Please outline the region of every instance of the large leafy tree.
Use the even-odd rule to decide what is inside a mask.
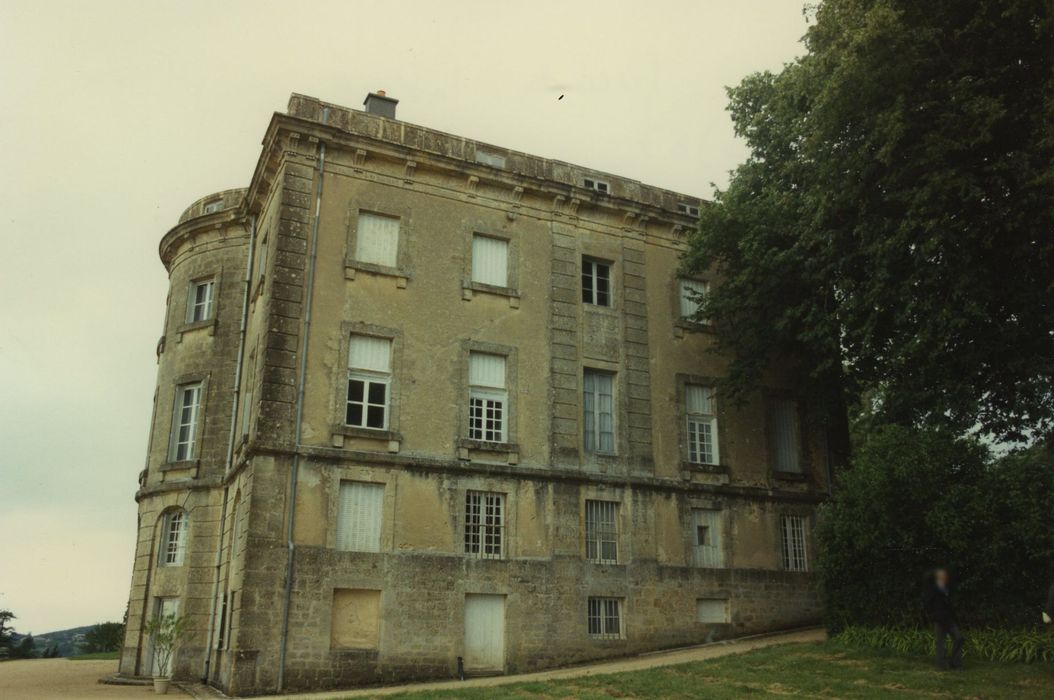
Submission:
[[[963,429],[975,426],[1002,440],[1050,432],[1054,415],[1054,13],[1050,0],[825,0],[816,9],[804,41],[807,53],[777,73],[753,74],[728,92],[735,131],[748,142],[750,155],[702,216],[684,263],[690,272],[714,267],[722,276],[700,311],[716,329],[717,349],[733,358],[725,390],[734,396],[756,387],[773,355],[796,358],[800,392],[829,408],[865,391],[881,398],[881,419],[907,425],[938,424]]]

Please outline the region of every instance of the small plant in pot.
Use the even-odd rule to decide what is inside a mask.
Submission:
[[[152,618],[147,624],[145,630],[152,640],[152,646],[154,661],[154,688],[156,694],[167,694],[171,678],[170,667],[174,649],[185,632],[188,618],[171,615],[160,615]]]

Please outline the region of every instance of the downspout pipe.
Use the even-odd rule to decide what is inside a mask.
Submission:
[[[250,215],[249,239],[245,269],[244,285],[239,333],[238,351],[232,388],[233,394],[228,445],[225,466],[225,477],[232,469],[238,421],[242,408],[240,404],[241,396],[240,390],[243,367],[247,327],[247,317],[251,292],[256,231],[256,215]],[[224,478],[224,487],[216,550],[213,592],[210,607],[208,635],[208,642],[205,649],[201,682],[208,685],[216,630],[216,617],[221,575],[225,522],[227,515],[230,485]]]
[[[325,143],[319,141],[318,180],[314,218],[311,237],[311,244],[307,265],[303,331],[299,361],[294,443],[295,447],[290,473],[287,527],[287,561],[277,675],[276,692],[281,693],[284,688],[284,673],[287,650],[295,555],[294,529],[298,475],[300,463],[304,401],[306,385],[307,355],[311,325],[315,272],[318,248],[321,203],[322,199],[326,150]]]

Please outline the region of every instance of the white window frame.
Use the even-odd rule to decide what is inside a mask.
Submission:
[[[464,553],[472,557],[486,559],[504,559],[505,552],[506,495],[502,493],[470,490],[466,492],[465,513]]]
[[[472,260],[471,281],[477,283],[496,287],[509,288],[509,259],[510,245],[507,239],[479,234],[473,234],[472,241]],[[502,264],[496,266],[494,270],[486,267],[484,257],[488,254],[497,255],[497,250],[501,250]]]
[[[508,356],[492,353],[471,351],[469,355],[469,402],[468,439],[504,445],[508,439],[509,410],[508,393],[506,388]],[[477,363],[487,362],[484,358],[501,359],[501,377],[484,377],[481,372],[476,371]]]
[[[355,261],[387,268],[397,268],[402,234],[402,222],[401,217],[360,210],[358,216],[355,238]],[[372,229],[368,223],[375,220],[389,222],[385,225],[390,227],[394,221],[394,242],[390,240],[384,241],[383,248],[387,251],[385,257],[381,257],[367,247],[367,234],[391,236],[391,231],[382,228]]]
[[[585,556],[588,561],[601,564],[617,564],[619,560],[620,518],[621,502],[588,498],[585,502]]]
[[[621,639],[625,638],[624,616],[621,598],[607,597],[596,597],[590,596],[587,601],[587,632],[590,637],[596,639]]]
[[[701,304],[689,294],[690,291],[700,295],[704,298],[709,294],[710,286],[708,282],[700,280],[684,279],[679,279],[678,284],[680,312],[680,317],[685,320],[696,322],[695,316],[698,312]],[[705,319],[699,323],[707,323]]]
[[[587,368],[583,371],[583,445],[586,452],[592,454],[613,455],[617,453],[617,428],[616,375],[612,372]],[[610,425],[610,430],[603,430],[604,418],[607,418]],[[608,382],[609,393],[604,394],[602,382]],[[603,407],[605,398],[610,406],[606,412]],[[610,445],[605,445],[605,438],[610,435]]]
[[[808,572],[807,531],[807,525],[805,516],[781,514],[780,524],[781,536],[782,564],[785,571]]]
[[[594,191],[606,194],[610,194],[611,190],[609,182],[595,178],[583,178],[583,186],[588,189],[594,190]]]
[[[213,316],[215,288],[215,277],[192,281],[189,287],[186,320],[187,323],[197,323],[210,320]],[[203,290],[204,294],[199,299],[199,290]]]
[[[222,199],[217,199],[205,203],[203,206],[203,214],[209,214],[214,213],[221,210],[223,203]]]
[[[335,548],[340,551],[375,552],[381,551],[381,539],[383,535],[384,515],[385,485],[380,483],[346,480],[341,480],[338,487],[338,494]],[[373,520],[366,524],[357,521],[355,513],[349,512],[348,507],[349,501],[357,504],[359,511],[364,510],[364,505],[375,509],[372,513]]]
[[[169,462],[180,462],[191,461],[196,458],[203,388],[203,382],[193,382],[177,385],[174,400],[169,455]]]
[[[581,262],[581,278],[582,300],[584,304],[606,308],[612,308],[614,304],[613,263],[583,255]],[[601,289],[599,272],[601,268],[606,269],[605,279],[607,288],[606,290]],[[600,297],[601,293],[606,294],[606,303],[600,303]]]
[[[699,206],[683,203],[678,203],[677,207],[679,213],[685,214],[697,218],[700,216],[700,210]]]
[[[688,461],[693,464],[720,465],[718,425],[713,387],[693,383],[685,384],[686,435],[688,447]]]
[[[721,510],[702,508],[692,508],[692,525],[693,563],[698,568],[725,568],[724,538],[724,516]]]
[[[351,333],[349,341],[348,360],[347,390],[345,395],[344,426],[369,430],[378,430],[385,431],[389,429],[391,408],[391,365],[392,339],[356,333]],[[387,361],[381,366],[376,365],[369,367],[357,366],[353,357],[356,340],[366,343],[381,341],[387,344]],[[382,426],[369,425],[370,408],[382,408]],[[371,389],[375,386],[383,386],[384,396],[383,404],[370,400]],[[361,399],[353,399],[352,395],[353,383],[361,383],[362,387]],[[352,422],[352,406],[359,406],[360,415],[358,423]]]
[[[174,567],[180,566],[184,563],[187,543],[188,521],[188,515],[185,510],[179,509],[166,512],[163,517],[161,540],[159,548],[159,566]]]

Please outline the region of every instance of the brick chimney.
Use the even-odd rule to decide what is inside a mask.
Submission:
[[[395,119],[398,100],[387,96],[384,90],[379,90],[368,94],[363,104],[366,112],[391,119]]]

